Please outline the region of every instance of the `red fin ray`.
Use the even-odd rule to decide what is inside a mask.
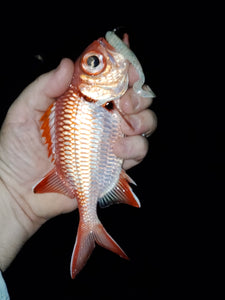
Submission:
[[[87,261],[95,247],[95,243],[94,238],[92,232],[90,232],[84,229],[79,225],[75,244],[71,260],[70,271],[72,279],[76,278],[75,277],[81,270],[85,265]]]
[[[135,207],[140,207],[141,205],[139,200],[133,191],[129,184],[130,183],[131,183],[136,185],[134,181],[130,178],[124,170],[122,170],[120,176],[119,180],[116,186],[109,192],[99,199],[99,206],[103,208],[113,204],[123,203],[128,204]]]
[[[34,193],[60,193],[69,196],[70,198],[74,198],[74,194],[66,185],[60,178],[56,170],[56,168],[53,168],[50,172],[46,174],[44,178],[33,188]]]
[[[54,103],[52,104],[51,104],[43,115],[40,120],[42,123],[41,127],[42,133],[42,137],[45,138],[45,142],[48,146],[48,156],[49,158],[52,154],[53,155],[52,149],[52,145],[51,132],[50,134],[51,128],[50,121],[52,112],[53,110]]]
[[[101,223],[100,223],[95,226],[94,233],[95,240],[98,245],[107,249],[117,254],[121,257],[125,259],[129,259],[127,255],[125,253],[120,247],[114,240],[106,231]]]
[[[95,247],[95,243],[117,254],[121,257],[125,259],[129,259],[125,253],[106,231],[100,222],[93,227],[93,230],[84,227],[82,223],[79,224],[77,236],[72,256],[71,261],[71,276],[73,280],[85,265]]]

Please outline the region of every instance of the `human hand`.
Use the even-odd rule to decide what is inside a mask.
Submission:
[[[64,59],[57,69],[41,76],[26,88],[12,105],[9,110],[1,130],[0,139],[0,176],[15,200],[17,205],[25,210],[25,213],[30,219],[39,224],[52,217],[61,213],[72,211],[77,206],[75,201],[60,194],[34,194],[32,188],[43,176],[51,168],[51,164],[48,158],[47,146],[42,143],[40,128],[40,118],[47,109],[49,105],[69,87],[74,69],[74,65],[72,61],[68,59]]]
[[[123,166],[126,170],[138,164],[143,160],[146,155],[148,151],[148,141],[146,138],[152,134],[156,128],[157,124],[157,119],[155,113],[151,110],[149,108],[152,102],[152,98],[144,98],[140,96],[135,93],[132,87],[134,83],[138,80],[138,75],[133,66],[130,64],[129,71],[129,88],[123,97],[120,98],[119,106],[124,115],[124,119],[121,123],[121,128],[125,136],[117,142],[114,147],[114,151],[117,156],[124,159]],[[143,88],[146,89],[150,89],[146,84]],[[127,125],[130,124],[131,126]]]
[[[77,204],[75,200],[63,195],[54,193],[38,194],[33,193],[32,188],[52,167],[47,155],[47,147],[41,141],[40,125],[39,120],[50,104],[67,89],[71,81],[74,69],[74,65],[72,61],[68,59],[63,59],[59,67],[55,70],[41,76],[27,87],[9,109],[8,113],[2,127],[0,135],[0,187],[1,191],[0,206],[0,228],[11,229],[8,234],[0,232],[1,242],[3,235],[8,257],[2,262],[0,261],[0,268],[5,269],[25,241],[47,220],[59,214],[72,211],[77,208]],[[125,95],[121,98],[120,107],[126,118],[132,124],[132,128],[127,126],[126,122],[121,123],[122,130],[126,136],[116,144],[114,149],[116,154],[124,159],[124,168],[128,169],[141,161],[147,153],[148,147],[147,140],[140,135],[145,132],[149,133],[153,131],[156,123],[153,113],[146,108],[151,104],[151,99],[138,97],[130,88]],[[130,86],[136,81],[136,76],[135,70],[130,67]],[[13,240],[14,245],[11,253],[7,248],[7,244],[11,245]],[[0,258],[1,256],[1,245],[0,247]]]
[[[51,167],[48,157],[46,146],[41,142],[40,124],[39,120],[50,104],[68,88],[74,71],[74,65],[72,61],[65,58],[57,69],[41,76],[26,88],[12,105],[9,110],[0,132],[0,239],[0,269],[4,271],[14,258],[21,247],[26,241],[45,221],[54,216],[61,213],[65,213],[74,210],[77,206],[76,201],[60,194],[34,194],[32,188]]]

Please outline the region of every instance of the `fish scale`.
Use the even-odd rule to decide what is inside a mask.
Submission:
[[[122,168],[122,160],[114,154],[113,148],[117,140],[123,136],[120,126],[122,115],[116,104],[128,88],[128,62],[126,58],[115,50],[103,37],[92,43],[81,55],[74,64],[74,73],[68,89],[49,107],[40,120],[41,124],[42,136],[48,147],[48,155],[51,159],[54,166],[33,188],[34,193],[60,193],[76,200],[78,204],[79,214],[79,224],[72,256],[70,269],[72,279],[76,276],[84,266],[96,245],[97,244],[117,254],[123,258],[129,258],[103,227],[97,215],[97,203],[102,207],[117,203],[124,203],[140,208],[140,203],[128,183],[134,183]],[[95,64],[88,63],[95,60]]]
[[[60,143],[59,150],[60,155],[59,160],[67,163],[64,167],[64,171],[65,175],[76,189],[83,190],[83,194],[87,196],[91,195],[95,200],[94,207],[98,199],[95,194],[99,197],[101,194],[105,194],[103,190],[110,181],[110,175],[112,171],[113,164],[117,161],[120,166],[121,162],[112,152],[112,149],[109,150],[110,144],[115,133],[118,132],[116,126],[112,125],[110,120],[112,120],[119,125],[115,115],[114,117],[102,107],[97,107],[93,104],[89,104],[85,101],[81,101],[78,97],[74,97],[73,107],[71,102],[69,103],[70,115],[68,114],[67,103],[67,97],[65,97],[61,100],[59,99],[56,103],[56,110],[63,108],[64,115],[60,115],[61,121],[56,129],[63,134],[65,143]],[[101,190],[97,194],[96,187],[96,182],[99,186],[100,181]],[[66,127],[63,125],[65,119],[68,121]],[[71,155],[67,155],[68,149],[69,147]],[[71,122],[72,118],[75,118],[76,122]],[[74,176],[79,173],[80,177]],[[99,151],[101,155],[96,155]],[[72,94],[71,90],[68,95]],[[96,114],[95,118],[91,117]],[[101,128],[105,128],[104,132]],[[118,173],[117,177],[119,177],[119,171]],[[92,151],[89,150],[91,147]]]

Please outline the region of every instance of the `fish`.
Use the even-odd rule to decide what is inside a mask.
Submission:
[[[142,81],[136,85],[137,92],[147,98],[146,91],[142,89],[143,77],[138,60],[126,44],[113,32],[107,32],[105,38],[101,37],[90,44],[83,52],[75,62],[73,76],[69,87],[64,94],[57,98],[49,107],[40,119],[40,128],[44,141],[48,148],[48,155],[51,159],[53,167],[33,188],[33,193],[50,193],[54,192],[63,194],[77,201],[79,213],[79,223],[74,247],[71,258],[70,273],[72,278],[76,277],[86,264],[92,252],[97,244],[117,254],[124,259],[128,259],[127,255],[108,233],[103,226],[97,215],[97,206],[106,207],[112,204],[123,203],[136,207],[140,207],[140,202],[129,184],[136,184],[129,176],[122,167],[123,160],[114,154],[113,147],[116,141],[123,136],[120,125],[122,117],[126,120],[119,108],[118,102],[128,89],[128,70],[130,62],[135,65]]]

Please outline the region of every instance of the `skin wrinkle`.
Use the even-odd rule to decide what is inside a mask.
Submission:
[[[29,151],[25,157],[24,152],[22,156],[21,157],[19,150],[23,147],[25,152],[26,150],[27,149],[22,146],[24,145],[22,144],[27,142],[25,141],[29,141],[32,146],[34,144],[30,141],[34,140],[32,136],[29,136],[29,127],[26,125],[21,124],[20,126],[15,127],[13,126],[15,125],[11,126],[11,132],[13,133],[14,137],[13,141],[10,143],[10,147],[8,147],[8,151],[10,150],[13,159],[10,160],[7,165],[9,171],[10,169],[11,173],[11,176],[17,178],[17,181],[20,177],[20,173],[15,174],[14,161],[15,163],[14,159],[18,159],[24,162],[23,163],[23,164],[28,165],[30,164],[29,159]],[[19,132],[24,129],[22,128],[28,128],[25,130],[25,134],[18,139],[16,138],[17,134],[17,132]],[[3,159],[3,163],[4,162],[7,160]],[[3,133],[6,134],[7,134],[7,132]],[[22,170],[18,170],[19,172]]]
[[[137,113],[150,106],[152,102],[152,98],[143,98],[138,95],[134,94],[132,89],[128,89],[128,90],[126,93],[126,98],[118,105],[120,105],[120,109],[126,114],[132,114]]]
[[[135,135],[145,133],[149,133],[153,132],[156,126],[156,119],[153,112],[150,110],[146,110],[142,112],[141,112],[138,114],[129,115],[125,115],[125,120],[122,120],[121,125],[123,129],[123,132],[128,135]],[[130,122],[131,126],[128,125]]]
[[[129,153],[129,156],[123,157],[125,160],[130,158],[131,157],[137,161],[139,162],[143,160],[143,157],[147,154],[148,148],[148,143],[147,139],[141,136],[138,136],[136,141],[138,148],[139,151],[137,152],[133,150],[132,136],[128,136],[124,138],[122,138],[120,139],[117,144],[116,147],[114,147],[115,154],[119,156],[119,153]],[[135,154],[138,153],[138,155]]]
[[[28,235],[28,231],[27,220],[31,226],[37,222],[39,227],[43,222],[35,215],[30,206],[28,201],[24,200],[23,194],[28,194],[26,190],[22,184],[19,189],[21,174],[19,173],[15,173],[16,168],[13,166],[14,161],[19,160],[23,162],[24,166],[29,166],[31,162],[28,152],[27,155],[19,155],[21,147],[24,148],[22,144],[29,142],[31,146],[34,146],[33,139],[34,141],[34,137],[29,135],[29,124],[25,121],[26,122],[21,122],[20,126],[15,127],[14,123],[8,123],[14,136],[13,141],[8,149],[11,151],[11,156],[13,158],[10,162],[1,155],[7,152],[4,151],[4,146],[8,146],[1,142],[0,155],[0,162],[1,180],[9,194],[12,200],[11,202],[16,204],[16,207],[12,206],[15,217],[27,233]],[[30,174],[24,173],[21,184],[26,180],[26,184],[29,184]],[[22,131],[21,128],[27,128],[23,136],[20,135],[20,139],[17,139],[18,134],[16,133]],[[0,136],[4,139],[4,135],[7,135],[7,131],[5,131],[4,126]],[[24,224],[19,220],[25,220]],[[26,216],[21,218],[21,214]],[[40,153],[37,149],[37,155]]]
[[[1,181],[8,193],[15,203],[18,205],[19,209],[19,210],[13,206],[12,209],[12,211],[19,224],[22,226],[24,231],[27,232],[27,236],[29,237],[29,233],[27,229],[27,226],[23,226],[25,225],[21,222],[21,217],[18,217],[18,213],[19,211],[22,212],[32,225],[33,221],[34,223],[34,218],[31,217],[31,214],[28,214],[28,209],[31,213],[31,209],[27,204],[26,205],[24,200],[22,200],[23,204],[23,205],[21,205],[21,201],[18,201],[18,198],[22,199],[23,197],[16,192],[14,193],[12,187],[8,188],[7,184],[4,182],[2,178],[0,178]],[[25,207],[23,207],[24,203],[25,205]]]
[[[37,218],[33,212],[27,200],[26,202],[22,194],[23,190],[22,188],[21,192],[20,194],[20,189],[17,188],[16,180],[12,180],[14,179],[11,173],[12,172],[7,172],[12,169],[11,166],[4,161],[3,161],[0,156],[0,171],[3,171],[2,174],[0,172],[0,180],[5,189],[10,196],[9,199],[11,199],[10,203],[16,203],[17,207],[16,208],[13,204],[12,206],[12,210],[14,215],[18,222],[23,228],[27,233],[29,237],[29,233],[27,225],[20,221],[24,219],[25,218],[21,218],[20,213],[22,213],[26,218],[30,224],[30,225],[34,224]],[[2,167],[5,165],[5,168]]]

